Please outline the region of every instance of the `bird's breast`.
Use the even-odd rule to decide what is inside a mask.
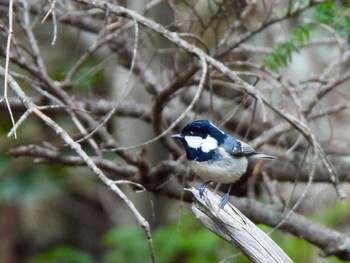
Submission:
[[[204,180],[207,181],[211,181],[221,183],[232,183],[239,179],[242,175],[246,172],[248,163],[247,159],[244,157],[235,158],[229,157],[231,158],[225,158],[218,160],[206,161],[202,162],[194,161],[190,161],[190,165],[193,172]]]

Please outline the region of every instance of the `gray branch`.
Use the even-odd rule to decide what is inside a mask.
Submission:
[[[219,208],[220,200],[220,196],[206,190],[203,198],[200,197],[197,188],[186,189],[191,192],[195,198],[195,202],[192,206],[192,209],[197,218],[210,230],[222,238],[235,246],[253,262],[262,262],[266,263],[273,262],[279,262],[284,263],[293,262],[275,242],[237,209],[229,203],[222,209]]]

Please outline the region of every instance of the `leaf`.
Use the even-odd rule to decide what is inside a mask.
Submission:
[[[291,32],[291,39],[292,41],[297,43],[298,44],[303,44],[310,39],[310,31],[311,25],[307,23],[303,23],[305,24],[301,24],[293,29]]]

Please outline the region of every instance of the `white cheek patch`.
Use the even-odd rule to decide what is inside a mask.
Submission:
[[[206,153],[217,148],[218,147],[218,143],[217,140],[210,136],[207,136],[206,139],[204,139],[201,147],[203,152],[207,152]]]
[[[189,147],[197,149],[201,147],[203,143],[203,138],[202,138],[198,136],[185,136],[184,138]]]
[[[208,135],[205,139],[202,138],[198,136],[185,136],[185,138],[184,138],[189,147],[194,148],[196,149],[201,148],[203,152],[207,153],[212,150],[216,149],[218,147],[218,143],[217,140],[212,137]]]

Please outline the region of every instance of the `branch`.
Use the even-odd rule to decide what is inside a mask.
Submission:
[[[186,189],[192,193],[195,199],[195,203],[192,204],[192,209],[197,218],[210,230],[222,238],[235,246],[253,262],[277,262],[284,263],[293,262],[279,247],[279,246],[260,229],[246,217],[242,213],[229,203],[222,209],[219,208],[220,200],[220,196],[206,190],[203,198],[200,197],[197,188]]]
[[[324,257],[331,256],[336,256],[341,259],[346,260],[350,260],[350,237],[342,233],[326,227],[319,223],[310,220],[303,216],[293,212],[285,221],[283,225],[280,226],[280,229],[299,237],[319,247],[323,251],[319,254]],[[248,217],[256,223],[262,223],[274,227],[278,225],[285,217],[283,213],[272,208],[267,205],[264,205],[246,198],[235,198],[233,201],[234,205]]]
[[[52,163],[64,165],[69,166],[86,166],[85,161],[79,157],[71,156],[65,156],[53,150],[42,147],[35,145],[29,145],[27,146],[22,146],[15,148],[9,150],[9,154],[16,158],[20,157],[27,156],[35,158],[41,158],[36,161],[42,163]],[[96,165],[96,166],[105,171],[107,171],[122,177],[129,179],[138,173],[138,169],[132,166],[100,158],[101,157],[91,157],[91,159]]]

